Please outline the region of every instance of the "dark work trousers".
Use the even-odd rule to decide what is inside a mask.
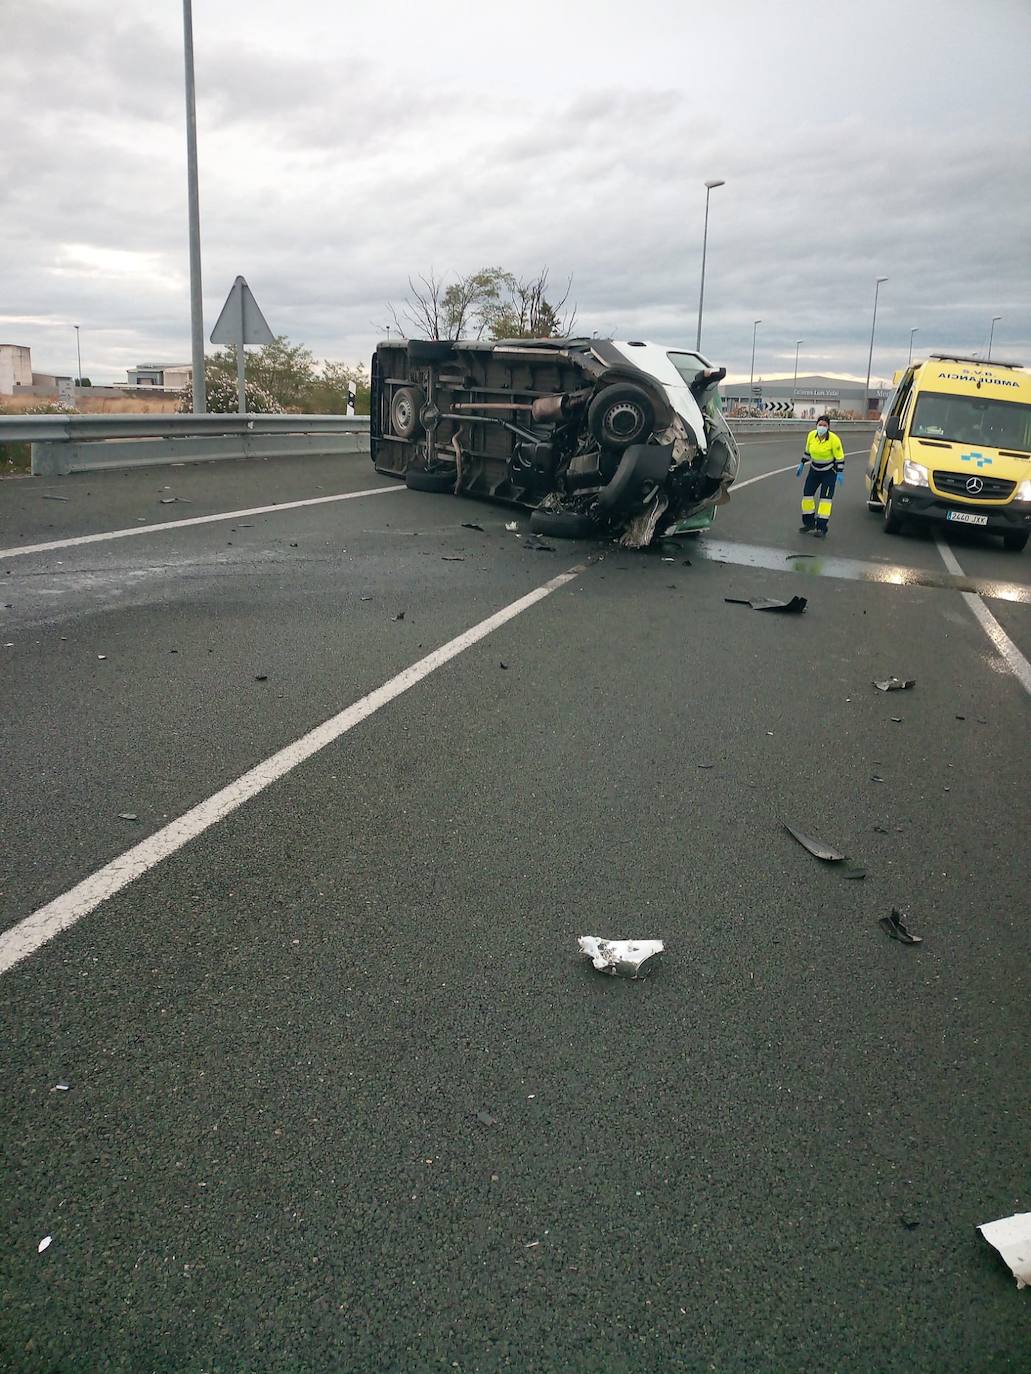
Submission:
[[[836,479],[836,474],[833,466],[823,469],[819,469],[810,465],[805,480],[801,505],[803,525],[807,528],[827,529],[832,507],[832,502]],[[821,494],[818,507],[815,498],[817,491]]]

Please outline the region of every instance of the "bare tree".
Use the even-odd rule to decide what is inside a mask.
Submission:
[[[573,330],[576,318],[576,306],[565,312],[573,281],[570,275],[564,292],[555,302],[548,299],[549,271],[546,266],[534,278],[522,279],[499,267],[486,267],[445,284],[434,272],[409,280],[410,295],[400,307],[388,306],[395,325],[403,338],[414,329],[416,335],[432,339],[454,340],[463,337],[522,338],[566,336]]]

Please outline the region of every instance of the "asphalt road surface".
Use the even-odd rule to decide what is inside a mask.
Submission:
[[[930,535],[886,536],[862,500],[862,456],[851,457],[825,545],[798,534],[797,435],[747,440],[739,487],[710,534],[643,555],[589,542],[532,548],[525,513],[396,488],[361,458],[206,464],[0,483],[0,671],[2,684],[0,1369],[16,1371],[823,1371],[1025,1371],[1031,1348],[1031,1302],[976,1225],[1031,1208],[1028,1162],[1028,675],[1031,561],[978,534],[956,535],[951,572]],[[662,938],[666,956],[647,980],[608,979],[577,956],[577,935]],[[861,880],[814,858],[784,831],[785,821],[830,843],[866,870]],[[759,613],[724,598],[807,596],[804,616]],[[899,906],[923,944],[892,941],[877,922]],[[917,680],[912,691],[882,694],[871,682],[891,674]]]

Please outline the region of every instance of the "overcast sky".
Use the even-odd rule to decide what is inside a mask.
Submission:
[[[556,282],[572,275],[579,331],[694,345],[706,178],[727,180],[712,196],[702,350],[747,377],[755,318],[759,319],[756,377],[792,371],[795,339],[801,338],[800,371],[865,374],[875,276],[882,276],[874,377],[905,363],[912,327],[918,349],[984,349],[992,315],[999,315],[994,353],[1031,362],[1031,9],[1026,0],[897,0],[687,3],[683,0],[434,0],[434,4],[359,0],[194,0],[206,336],[237,272],[246,276],[272,328],[334,360],[366,360],[410,274],[463,272],[495,264],[529,275],[545,264]],[[74,371],[74,322],[82,324],[83,372],[102,382],[141,361],[185,361],[190,355],[181,3],[155,0],[134,8],[113,0],[0,0],[0,342],[30,344],[36,370]]]

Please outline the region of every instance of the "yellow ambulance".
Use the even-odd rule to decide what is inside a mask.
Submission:
[[[906,520],[926,520],[947,525],[959,524],[1001,535],[1006,550],[1022,551],[1031,533],[1031,374],[1019,365],[936,353],[896,374],[894,391],[872,445],[866,476],[867,508],[882,515],[885,532],[898,533]]]

